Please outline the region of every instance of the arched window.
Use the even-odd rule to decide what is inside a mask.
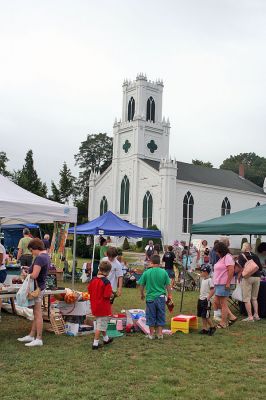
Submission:
[[[131,97],[128,104],[128,121],[132,121],[134,116],[135,110],[135,101],[133,97]]]
[[[100,203],[100,216],[102,215],[108,211],[108,204],[107,200],[105,196],[104,195]]]
[[[125,175],[121,183],[121,187],[120,204],[120,214],[128,214],[129,210],[129,188],[130,186],[129,181],[126,175]]]
[[[193,223],[193,214],[194,200],[192,194],[189,192],[188,191],[184,198],[183,203],[183,233],[189,233],[191,228],[191,226]]]
[[[151,193],[148,191],[147,191],[143,199],[143,227],[146,228],[152,226],[152,219],[153,205],[153,201]]]
[[[229,214],[230,214],[231,208],[230,202],[226,196],[222,203],[221,210],[221,216],[223,216]]]
[[[153,98],[154,97],[149,97],[149,99],[147,101],[147,105],[146,120],[151,122],[155,122],[155,102]]]

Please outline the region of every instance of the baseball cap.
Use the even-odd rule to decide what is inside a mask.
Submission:
[[[211,266],[208,264],[202,264],[200,270],[202,272],[207,272],[209,274],[211,271]]]

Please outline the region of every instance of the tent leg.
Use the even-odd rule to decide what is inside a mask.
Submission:
[[[76,257],[76,231],[77,225],[75,222],[74,227],[74,232],[73,249],[73,256],[72,273],[72,286],[74,286],[75,277],[75,273]]]
[[[250,241],[249,242],[251,247],[252,235],[250,233],[249,237],[250,235]]]
[[[183,269],[184,276],[183,274],[183,283],[181,291],[181,299],[180,308],[180,312],[182,312],[183,302],[185,287],[185,271],[187,271],[188,267],[188,259],[190,252],[190,244],[192,236],[192,234],[190,234],[188,246],[188,249],[186,263],[185,269],[183,266],[182,270]]]
[[[95,251],[95,235],[93,235],[93,251],[91,265],[91,278],[92,280],[93,268],[94,263]]]

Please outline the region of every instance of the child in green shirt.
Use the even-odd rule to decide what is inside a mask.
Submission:
[[[168,298],[172,297],[171,293],[170,280],[168,275],[166,271],[160,267],[160,257],[157,255],[151,255],[151,261],[150,268],[145,271],[137,282],[140,286],[141,295],[141,299],[144,300],[145,298],[144,291],[144,287],[146,291],[146,322],[150,329],[150,333],[148,336],[149,339],[155,339],[155,330],[157,326],[157,336],[159,340],[163,338],[162,330],[165,324],[165,302],[166,289],[168,293]]]

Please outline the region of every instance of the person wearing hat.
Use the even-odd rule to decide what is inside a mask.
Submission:
[[[211,306],[211,302],[210,300],[214,294],[214,285],[212,280],[210,276],[211,270],[211,266],[208,264],[203,264],[200,269],[201,273],[201,282],[200,293],[197,306],[197,316],[202,318],[202,323],[203,329],[198,333],[205,334],[211,336],[215,333],[216,329],[212,321],[210,316]]]

